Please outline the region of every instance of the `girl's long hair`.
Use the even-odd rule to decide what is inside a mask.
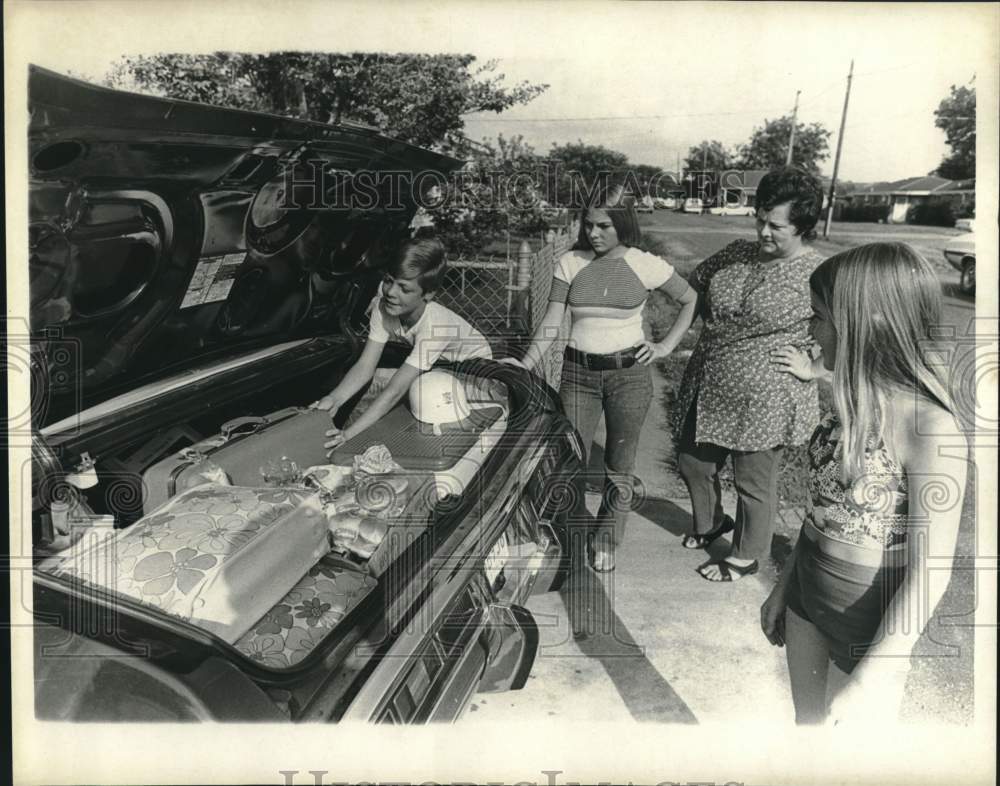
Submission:
[[[941,323],[940,283],[931,265],[906,243],[874,243],[847,250],[824,261],[811,275],[810,285],[817,298],[827,307],[837,334],[837,349],[833,374],[834,399],[842,429],[842,458],[843,480],[847,482],[865,474],[865,453],[867,440],[874,437],[882,442],[891,413],[889,401],[892,394],[901,392],[927,399],[952,413],[953,407],[944,370],[932,361],[934,348],[939,345],[930,332]]]
[[[604,182],[595,195],[579,212],[579,231],[577,241],[573,246],[574,250],[592,250],[585,226],[586,215],[589,209],[601,209],[607,213],[616,231],[620,244],[629,247],[638,247],[642,238],[635,206],[636,200],[628,191],[624,183],[615,179],[610,182]]]

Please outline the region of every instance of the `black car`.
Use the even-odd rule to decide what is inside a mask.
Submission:
[[[567,490],[584,452],[552,389],[522,369],[492,361],[469,361],[449,369],[470,396],[486,391],[484,420],[457,434],[428,433],[402,405],[364,435],[342,466],[344,487],[324,485],[323,472],[340,472],[324,458],[322,413],[307,407],[336,384],[363,346],[366,309],[378,286],[381,250],[405,235],[421,194],[398,183],[417,183],[420,172],[448,173],[461,162],[352,125],[329,125],[114,91],[34,68],[30,71],[30,271],[32,386],[32,517],[36,717],[46,720],[247,720],[420,722],[458,719],[474,691],[517,689],[526,681],[539,642],[535,623],[523,604],[530,593],[556,589],[566,569]],[[368,400],[361,394],[337,419],[355,417]],[[390,495],[366,504],[361,495],[374,489]]]

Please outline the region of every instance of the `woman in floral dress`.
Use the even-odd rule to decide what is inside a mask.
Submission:
[[[733,581],[758,571],[758,560],[769,550],[777,506],[777,481],[783,447],[805,442],[819,420],[818,397],[815,380],[804,381],[782,371],[790,349],[805,350],[813,345],[807,329],[811,314],[808,283],[810,274],[824,258],[810,246],[823,203],[822,189],[816,178],[800,170],[788,167],[767,173],[757,189],[757,242],[737,240],[697,266],[689,281],[699,293],[699,310],[705,325],[686,368],[678,398],[683,416],[677,459],[692,502],[694,531],[681,542],[685,548],[703,548],[727,531],[735,530],[730,554],[698,568],[703,577],[713,582]],[[738,500],[735,521],[723,512],[718,472],[729,455],[732,459]]]

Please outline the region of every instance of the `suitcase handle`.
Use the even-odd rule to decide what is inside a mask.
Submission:
[[[227,441],[235,435],[248,435],[256,433],[270,424],[279,422],[299,413],[302,409],[298,407],[290,407],[264,416],[248,416],[236,418],[225,423],[220,428],[220,432],[223,438]]]
[[[250,434],[255,433],[268,424],[268,419],[261,417],[240,417],[224,423],[220,428],[220,432],[224,439],[228,440],[238,433],[242,434],[245,433]]]

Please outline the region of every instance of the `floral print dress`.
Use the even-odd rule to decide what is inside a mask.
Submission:
[[[704,327],[686,368],[678,396],[684,421],[692,405],[697,405],[695,441],[715,444],[732,450],[752,452],[806,442],[819,420],[818,392],[815,381],[804,382],[770,364],[770,351],[790,344],[806,351],[813,345],[808,328],[811,313],[809,277],[824,257],[807,246],[796,258],[759,261],[759,243],[739,239],[698,265],[688,281],[703,297]]]

